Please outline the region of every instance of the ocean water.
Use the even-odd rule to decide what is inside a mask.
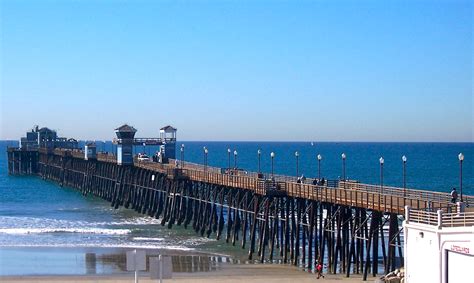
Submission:
[[[84,197],[76,190],[58,185],[33,176],[8,176],[7,171],[7,162],[6,146],[16,146],[16,142],[0,141],[0,275],[19,274],[11,262],[25,261],[24,248],[41,249],[40,255],[47,254],[48,249],[59,248],[83,249],[81,253],[92,248],[145,248],[212,253],[225,255],[238,260],[244,260],[247,251],[220,241],[201,237],[195,234],[193,230],[175,226],[171,229],[161,226],[159,220],[123,208],[113,209],[108,202],[92,197]],[[460,168],[458,158],[459,151],[465,154],[463,166],[463,192],[467,195],[474,195],[474,143],[319,143],[239,142],[183,142],[185,145],[184,160],[199,163],[203,162],[203,145],[209,149],[208,162],[210,166],[227,167],[228,162],[227,147],[238,152],[236,161],[231,155],[231,165],[256,172],[258,165],[257,149],[262,149],[261,162],[262,171],[270,172],[271,168],[270,152],[275,152],[274,169],[277,174],[296,175],[295,151],[299,152],[299,173],[311,178],[317,175],[317,161],[316,156],[319,152],[323,157],[321,164],[321,174],[327,179],[336,179],[342,175],[341,152],[346,153],[346,177],[377,185],[380,181],[380,170],[379,159],[382,155],[385,159],[384,172],[384,185],[402,186],[402,155],[407,155],[407,187],[412,188],[444,192],[449,193],[452,187],[459,187]],[[114,146],[109,142],[98,143],[99,150],[112,151]],[[136,151],[144,151],[150,154],[157,149],[152,147],[136,147]],[[65,273],[54,269],[47,272],[43,270],[40,274]],[[33,253],[27,253],[30,261],[38,260]],[[39,273],[36,269],[30,272]]]

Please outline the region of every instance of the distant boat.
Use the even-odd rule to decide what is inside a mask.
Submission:
[[[311,142],[311,146],[314,146],[314,142]]]

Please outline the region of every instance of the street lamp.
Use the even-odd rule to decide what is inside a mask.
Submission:
[[[318,165],[318,180],[321,180],[321,172],[320,167],[321,163],[320,165],[322,159],[322,155],[320,154],[317,155]]]
[[[382,194],[383,190],[383,172],[384,158],[382,157],[381,156],[379,160],[380,164],[380,194]]]
[[[145,142],[141,145],[143,145],[143,154],[145,154],[145,149],[146,143]]]
[[[406,166],[407,158],[404,154],[402,157],[403,167],[403,183],[404,193],[404,197],[406,197]]]
[[[227,149],[228,155],[228,172],[230,175],[230,158],[231,152],[230,148]]]
[[[299,155],[298,151],[295,152],[296,162],[296,177],[300,176],[299,175]]]
[[[271,169],[272,179],[274,176],[274,161],[275,153],[273,152],[271,152]]]
[[[345,163],[346,159],[346,155],[347,154],[343,153],[341,155],[342,160],[343,178],[344,182],[346,179],[346,165]]]
[[[459,153],[458,157],[460,164],[460,190],[461,202],[463,202],[463,198],[462,183],[462,164],[464,159],[464,155],[461,153]]]
[[[259,149],[257,150],[258,158],[258,173],[261,173],[261,149]]]
[[[237,157],[238,153],[235,149],[233,153],[234,153],[234,166],[236,170],[237,168]]]
[[[182,144],[180,149],[181,153],[181,168],[185,167],[184,166],[184,150],[185,146],[186,145]]]
[[[207,171],[207,160],[208,150],[204,145],[203,149],[204,153],[204,171]]]

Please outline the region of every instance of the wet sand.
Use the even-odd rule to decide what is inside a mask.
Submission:
[[[0,282],[64,282],[68,283],[77,282],[134,282],[134,273],[126,270],[126,258],[125,253],[127,249],[90,249],[68,248],[2,248],[0,252]],[[308,282],[331,282],[335,281],[350,282],[362,282],[362,275],[352,275],[348,278],[340,274],[334,275],[325,273],[325,278],[317,280],[316,275],[291,265],[272,263],[261,264],[257,263],[250,263],[223,255],[210,254],[193,251],[159,250],[152,250],[146,249],[148,261],[159,254],[167,255],[171,257],[173,272],[173,279],[164,279],[164,282],[269,282],[291,282],[295,280],[299,283]],[[140,282],[157,282],[160,280],[151,280],[149,272],[143,270],[140,274]],[[370,277],[367,282],[373,282],[375,278]],[[9,258],[17,258],[13,261]]]
[[[325,278],[317,280],[315,274],[304,272],[292,266],[276,264],[226,264],[219,270],[211,272],[179,273],[174,273],[172,279],[163,279],[163,282],[194,282],[198,283],[203,282],[232,282],[279,283],[297,281],[298,283],[313,282],[332,282],[336,281],[349,283],[354,282],[362,282],[361,275],[354,275],[348,278],[342,275],[325,275]],[[128,274],[95,276],[26,276],[0,277],[1,282],[29,283],[38,282],[58,282],[71,283],[76,282],[80,283],[93,282],[133,282],[134,276],[132,272]],[[139,278],[139,282],[159,282],[159,280],[151,280],[147,273],[142,273]],[[374,282],[372,276],[367,282]]]
[[[54,276],[58,275],[67,276],[114,276],[123,274],[127,274],[126,265],[126,251],[134,249],[114,248],[62,248],[40,247],[12,247],[8,248],[0,248],[0,278],[7,276]],[[226,264],[241,263],[237,260],[225,255],[218,255],[195,251],[170,250],[162,249],[145,249],[148,263],[151,257],[156,257],[160,254],[170,256],[172,261],[173,270],[178,273],[212,272],[218,270],[222,265]]]

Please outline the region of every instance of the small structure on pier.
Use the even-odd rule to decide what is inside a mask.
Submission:
[[[114,130],[117,136],[116,144],[117,142],[117,164],[122,165],[133,165],[133,151],[134,137],[137,130],[131,126],[125,124],[120,127]]]
[[[20,148],[26,150],[35,150],[39,148],[46,148],[51,149],[55,148],[76,149],[78,148],[78,144],[77,140],[71,138],[69,139],[62,137],[57,137],[57,132],[46,127],[39,128],[36,124],[30,131],[26,133],[26,137],[22,137],[20,140]]]
[[[113,140],[113,143],[118,145],[117,148],[117,159],[119,165],[133,164],[133,146],[160,146],[159,157],[160,162],[167,163],[170,158],[175,160],[176,156],[176,135],[177,129],[169,125],[160,129],[160,138],[135,138],[136,129],[126,124],[114,130],[117,134],[117,138]],[[124,145],[126,145],[126,152],[130,151],[130,158],[126,156],[126,161],[122,158],[120,162],[120,155],[124,156]],[[119,148],[121,148],[121,153],[119,153]]]
[[[176,137],[177,129],[169,125],[160,129],[160,137],[162,145],[161,146],[161,152],[164,158],[167,159],[172,158],[170,159],[175,159],[176,157]]]
[[[87,160],[93,159],[97,159],[96,144],[92,142],[90,142],[86,144],[84,148],[84,159]]]

